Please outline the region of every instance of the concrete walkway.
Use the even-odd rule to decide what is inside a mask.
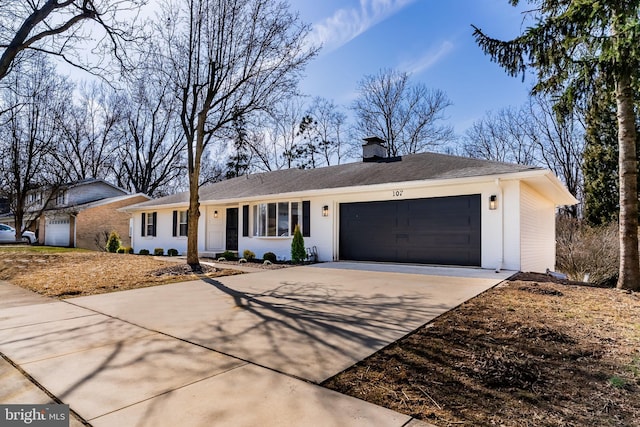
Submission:
[[[322,388],[318,384],[467,299],[491,287],[510,274],[504,273],[486,278],[469,278],[332,268],[332,266],[290,268],[99,295],[58,301],[25,294],[11,285],[0,282],[0,351],[51,393],[94,426],[200,426],[422,426],[426,425],[396,412]],[[0,382],[12,381],[0,373]]]

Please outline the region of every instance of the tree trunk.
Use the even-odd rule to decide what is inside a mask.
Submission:
[[[616,93],[619,153],[619,205],[620,209],[619,216],[620,259],[618,289],[640,290],[640,264],[638,246],[638,201],[636,145],[636,136],[634,106],[630,75],[624,72],[616,82]]]
[[[200,271],[200,266],[198,252],[198,225],[200,214],[199,206],[198,181],[197,173],[191,172],[189,174],[189,183],[190,191],[189,200],[187,242],[187,264],[191,267],[193,271]]]

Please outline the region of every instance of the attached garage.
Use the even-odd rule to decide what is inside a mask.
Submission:
[[[46,217],[45,240],[45,245],[66,247],[70,245],[70,220],[69,216],[58,216],[54,217]]]
[[[418,199],[351,203],[340,204],[339,257],[344,260],[402,262],[470,266],[481,266],[481,195],[472,195]]]

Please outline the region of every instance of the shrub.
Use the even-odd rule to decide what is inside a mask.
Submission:
[[[255,259],[255,253],[250,250],[247,249],[243,251],[243,258],[247,260],[247,261],[251,261]]]
[[[122,254],[126,253],[125,252],[125,248],[124,247],[120,247],[117,249],[117,253]]]
[[[125,253],[130,254],[134,254],[134,249],[131,247],[125,247]]]
[[[164,254],[164,249],[162,248],[154,248],[154,255],[157,256],[163,256]]]
[[[169,256],[177,256],[178,254],[178,250],[174,248],[170,248],[172,249],[168,249],[167,254]]]
[[[588,276],[587,281],[599,285],[615,286],[618,274],[619,256],[618,227],[616,223],[600,226],[590,226],[585,222],[560,216],[557,221],[556,231],[557,235],[556,260],[556,268],[567,275],[571,280],[582,281]]]
[[[142,249],[139,251],[139,255],[149,255],[150,253],[148,249]]]
[[[113,231],[109,234],[109,235],[106,246],[107,251],[111,253],[116,253],[120,247],[121,245],[121,241],[119,236],[117,232]]]
[[[226,259],[224,260],[236,260],[238,259],[235,253],[227,250],[221,254],[218,255],[218,257],[222,257]]]
[[[262,258],[266,261],[271,261],[269,262],[274,263],[277,261],[277,257],[275,253],[271,252],[267,252],[265,253],[264,253]]]
[[[306,251],[304,245],[304,241],[299,225],[296,225],[291,246],[291,258],[293,263],[301,263],[305,260],[306,256]]]

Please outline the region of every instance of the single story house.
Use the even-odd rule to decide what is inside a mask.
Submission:
[[[51,246],[74,247],[96,250],[103,250],[110,231],[115,231],[120,235],[123,246],[130,246],[130,216],[126,213],[119,211],[120,208],[150,200],[148,196],[141,194],[130,194],[126,191],[103,180],[91,178],[48,188],[43,188],[31,191],[27,197],[27,210],[24,221],[31,224],[30,230],[36,232],[40,244]],[[13,214],[0,216],[0,222],[14,224]]]
[[[296,224],[301,227],[306,247],[315,247],[320,261],[348,260],[417,263],[529,271],[544,271],[555,267],[555,215],[557,206],[576,204],[576,200],[551,171],[535,167],[431,153],[416,154],[393,158],[385,158],[384,142],[377,138],[369,138],[363,148],[363,161],[308,170],[292,169],[252,174],[204,186],[200,190],[201,216],[198,225],[198,248],[201,256],[214,256],[226,250],[237,251],[252,250],[259,259],[267,251],[273,252],[281,259],[289,259],[293,231]],[[173,248],[185,254],[187,246],[187,226],[188,191],[123,208],[133,219],[132,245],[137,254],[141,249]]]

